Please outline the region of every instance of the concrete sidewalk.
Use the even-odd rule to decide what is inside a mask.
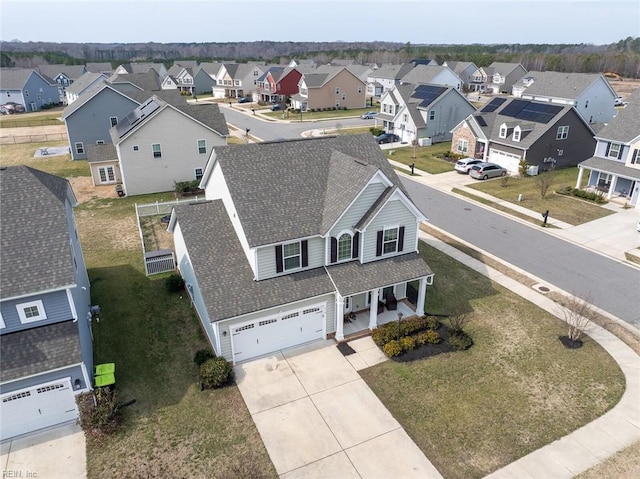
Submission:
[[[640,440],[640,357],[622,341],[604,329],[594,324],[588,334],[606,350],[618,364],[625,376],[626,388],[620,402],[605,414],[594,421],[558,440],[525,456],[486,477],[493,479],[559,479],[570,478],[596,465],[615,453]],[[421,232],[420,239],[524,298],[550,313],[560,318],[557,304],[540,293],[518,282],[435,238]]]

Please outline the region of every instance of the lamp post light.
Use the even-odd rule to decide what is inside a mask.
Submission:
[[[403,315],[402,311],[397,313],[398,317],[398,330],[397,339],[400,340],[401,328],[401,322]]]

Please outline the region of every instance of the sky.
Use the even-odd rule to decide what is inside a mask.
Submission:
[[[53,0],[0,0],[1,40],[89,43],[121,43],[154,42],[164,43],[278,41],[336,42],[383,41],[418,44],[566,43],[609,44],[628,37],[640,37],[640,0],[494,0],[490,1],[434,0],[357,0],[329,1],[294,0],[277,1],[263,0],[175,0],[170,2],[147,0],[86,0],[73,2]]]

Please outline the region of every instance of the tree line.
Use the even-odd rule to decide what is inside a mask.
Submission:
[[[417,45],[388,42],[250,42],[228,43],[186,43],[90,44],[30,42],[2,42],[2,52],[0,56],[0,66],[36,67],[41,64],[83,64],[87,62],[110,62],[114,67],[120,64],[135,61],[161,62],[169,66],[176,60],[259,62],[281,64],[293,59],[312,59],[320,63],[328,63],[335,58],[352,59],[359,63],[403,63],[415,58],[432,58],[440,64],[445,61],[469,61],[483,67],[495,62],[521,63],[527,70],[596,73],[611,71],[628,78],[640,78],[640,37],[628,37],[615,43],[607,45],[577,44]]]

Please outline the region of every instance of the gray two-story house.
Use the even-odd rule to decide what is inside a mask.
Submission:
[[[74,396],[92,388],[93,368],[91,324],[90,286],[72,210],[77,201],[67,180],[26,166],[0,168],[0,191],[2,260],[0,264],[0,382],[0,435],[3,440],[79,418]]]
[[[40,111],[44,106],[58,104],[60,101],[57,85],[49,78],[33,69],[15,68],[3,68],[0,77],[0,103],[14,102],[23,105],[26,112]]]
[[[372,136],[368,134],[240,145],[216,148],[209,159],[201,184],[209,202],[175,207],[168,228],[173,232],[179,271],[186,283],[186,288],[215,353],[235,363],[330,336],[342,341],[348,334],[376,328],[379,324],[398,319],[397,313],[423,315],[427,285],[432,283],[433,273],[418,252],[418,224],[426,218],[413,203]],[[411,289],[417,298],[415,310],[404,301]]]

